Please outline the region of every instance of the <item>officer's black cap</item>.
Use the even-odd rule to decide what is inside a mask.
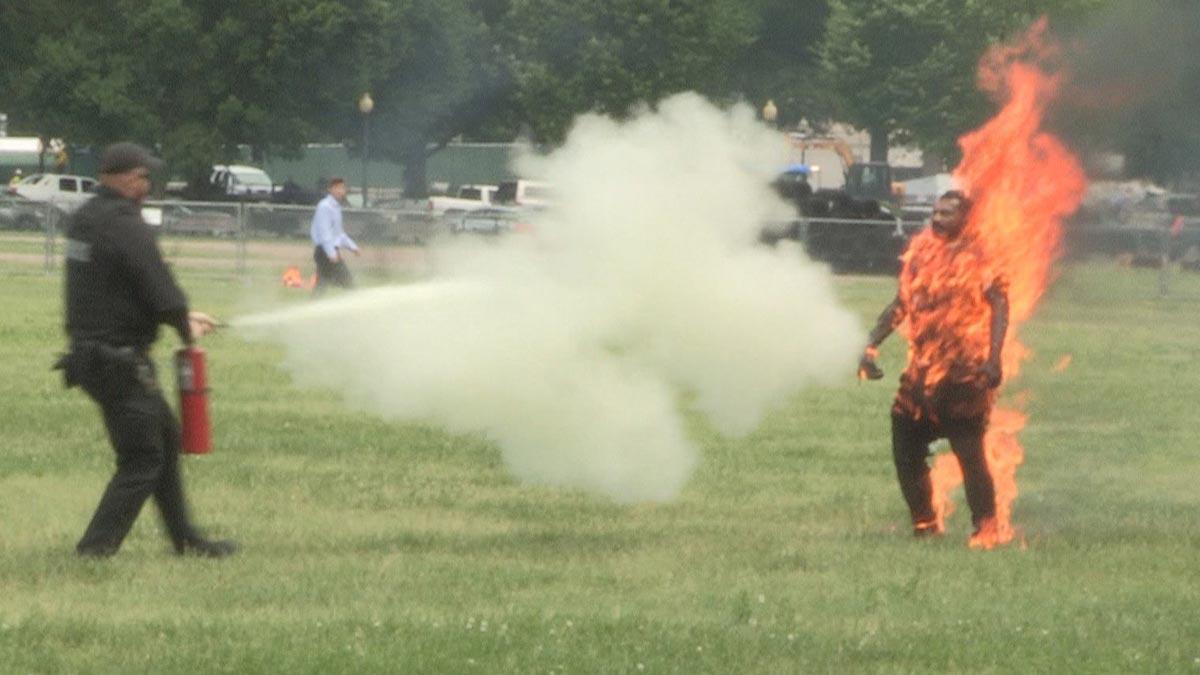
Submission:
[[[140,145],[129,142],[120,142],[108,146],[101,155],[99,163],[99,174],[119,174],[142,168],[152,171],[159,169],[162,165],[162,161],[152,155],[150,151]]]

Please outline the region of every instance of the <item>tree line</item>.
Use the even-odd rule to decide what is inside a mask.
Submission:
[[[307,142],[344,142],[357,150],[362,120],[356,104],[363,91],[373,96],[371,154],[403,164],[408,195],[424,195],[424,164],[431,151],[455,138],[508,141],[522,134],[545,144],[562,140],[576,114],[590,110],[621,117],[636,106],[688,89],[720,101],[776,102],[780,124],[837,119],[871,132],[873,158],[880,159],[890,142],[913,142],[953,162],[957,136],[982,122],[993,108],[974,87],[975,65],[987,46],[1016,34],[1043,12],[1060,22],[1079,25],[1118,4],[1113,0],[454,0],[258,0],[249,4],[215,0],[111,0],[107,3],[63,3],[56,0],[5,0],[0,3],[0,100],[10,119],[10,133],[65,138],[76,144],[102,144],[118,139],[134,139],[160,148],[176,173],[194,180],[206,175],[211,163],[234,156],[238,146],[249,146],[255,155],[295,156]]]

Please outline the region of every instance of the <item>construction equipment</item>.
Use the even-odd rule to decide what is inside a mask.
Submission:
[[[763,236],[764,241],[786,237],[802,239],[810,256],[828,263],[839,271],[894,273],[909,233],[895,214],[899,213],[900,193],[893,184],[891,166],[885,162],[861,162],[856,159],[848,144],[840,139],[792,133],[786,137],[794,150],[793,159],[800,161],[783,171],[773,185],[780,195],[796,206],[799,218],[792,226],[773,237]],[[844,184],[836,188],[813,188],[813,176],[820,176],[819,167],[806,163],[812,159],[809,152],[824,151],[835,153],[842,165]]]
[[[848,144],[841,139],[828,137],[812,137],[798,133],[790,133],[787,137],[793,149],[798,153],[799,164],[808,164],[808,151],[830,151],[836,154],[841,163],[844,180],[841,191],[854,199],[865,200],[875,200],[882,203],[894,204],[898,202],[899,193],[898,186],[893,183],[891,166],[886,162],[862,162],[858,161]]]

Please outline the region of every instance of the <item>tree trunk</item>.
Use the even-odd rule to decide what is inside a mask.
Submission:
[[[427,155],[424,141],[417,143],[413,143],[406,148],[402,156],[404,197],[408,199],[423,199],[428,196],[427,163]]]
[[[870,161],[875,162],[888,162],[888,138],[889,134],[887,129],[882,127],[873,127],[869,130],[870,138]]]

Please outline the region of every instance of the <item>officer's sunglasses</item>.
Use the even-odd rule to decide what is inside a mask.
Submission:
[[[139,171],[135,173],[135,177],[146,180],[150,180],[151,174],[147,171]]]

